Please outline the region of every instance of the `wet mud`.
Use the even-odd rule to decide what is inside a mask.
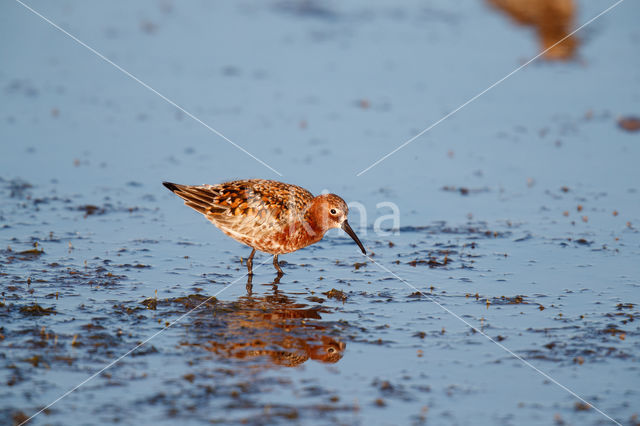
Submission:
[[[286,175],[281,178],[130,80],[18,7],[0,15],[2,33],[24,42],[0,52],[5,68],[0,73],[0,199],[0,424],[37,424],[452,424],[609,424],[597,408],[622,424],[638,424],[640,333],[638,126],[638,58],[627,53],[637,50],[636,5],[628,2],[548,52],[545,57],[359,177],[358,172],[591,17],[600,12],[600,5],[574,1],[540,3],[490,0],[459,7],[446,2],[410,2],[403,5],[278,1],[251,5],[151,3],[124,17],[107,3],[89,7],[72,1],[67,9],[37,3],[33,5],[96,48]],[[253,278],[245,276],[248,248],[234,242],[176,201],[160,182],[216,183],[237,178],[270,178],[298,184],[318,194],[327,188],[351,203],[349,220],[370,255],[366,258],[346,235],[330,231],[320,243],[279,258],[286,275],[277,279],[268,255],[256,254]],[[389,219],[386,202],[399,206],[399,222]],[[205,52],[188,50],[194,40],[211,44]]]

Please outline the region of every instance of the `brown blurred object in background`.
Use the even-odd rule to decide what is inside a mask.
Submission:
[[[618,123],[619,127],[626,131],[633,132],[640,131],[640,117],[627,116],[629,117],[622,117],[618,119]]]
[[[489,4],[506,13],[520,25],[534,26],[537,31],[541,46],[541,51],[545,50],[564,38],[571,32],[576,8],[573,0],[486,0]],[[548,60],[568,60],[573,58],[579,43],[575,36],[571,36],[545,53],[543,57]]]

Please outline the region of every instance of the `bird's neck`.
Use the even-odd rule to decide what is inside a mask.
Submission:
[[[317,241],[321,240],[327,230],[326,226],[321,219],[321,207],[319,203],[313,202],[309,207],[305,213],[303,223],[302,223],[304,230],[309,236],[311,238],[317,242]]]

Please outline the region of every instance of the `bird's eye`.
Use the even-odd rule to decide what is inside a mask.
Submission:
[[[327,347],[327,352],[330,354],[332,354],[336,352],[335,348],[331,347],[329,347],[328,349]]]
[[[331,215],[335,215],[337,214],[337,210],[335,209],[331,209],[330,212]]]

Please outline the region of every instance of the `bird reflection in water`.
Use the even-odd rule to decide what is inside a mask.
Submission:
[[[271,284],[271,289],[266,293],[254,294],[252,281],[250,277],[247,283],[247,294],[232,302],[218,301],[213,308],[198,312],[189,331],[190,337],[196,336],[197,342],[188,342],[187,345],[198,346],[219,356],[229,359],[255,361],[261,366],[279,366],[294,367],[304,363],[310,359],[325,363],[335,363],[342,358],[346,344],[339,340],[339,333],[345,328],[345,323],[322,321],[321,315],[332,311],[320,304],[310,305],[300,302],[291,294],[286,294],[278,289],[279,278]]]
[[[489,4],[506,13],[516,22],[521,25],[536,27],[542,52],[569,35],[572,30],[573,22],[576,11],[574,0],[486,0]],[[569,60],[574,57],[579,43],[575,36],[571,36],[549,50],[542,56],[548,60]]]

